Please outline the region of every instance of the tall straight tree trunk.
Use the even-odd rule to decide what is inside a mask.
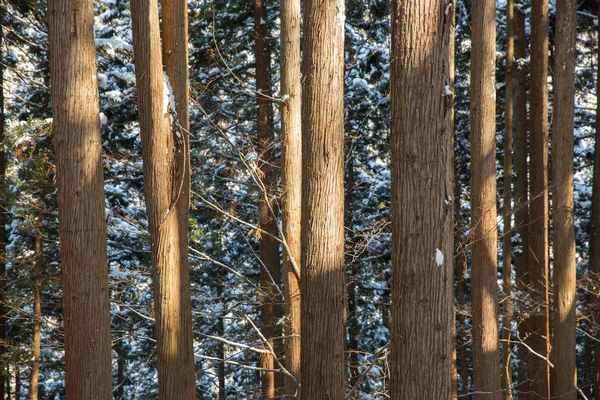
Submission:
[[[304,25],[302,74],[303,78],[302,99],[302,158],[304,167],[302,181],[302,226],[301,239],[302,255],[301,304],[302,314],[301,318],[302,332],[301,356],[302,394],[304,399],[319,400],[344,398],[346,386],[345,369],[345,340],[346,280],[344,262],[344,48],[344,35],[345,7],[344,0],[305,0],[303,5]]]
[[[4,133],[5,125],[4,102],[4,59],[2,51],[4,47],[3,39],[4,33],[3,29],[4,21],[4,9],[0,10],[0,358],[4,355],[6,351],[5,343],[6,337],[6,317],[4,305],[4,296],[6,277],[6,248],[7,244],[6,223],[6,213],[7,207],[5,193],[7,193],[6,174],[6,156],[4,148]],[[4,374],[0,373],[0,399],[4,399]]]
[[[597,280],[600,276],[600,101],[597,102],[596,117],[596,128],[594,158],[592,208],[590,234],[590,271]],[[600,342],[594,341],[594,365],[592,379],[594,383],[594,390],[595,400],[600,400]],[[600,24],[598,24],[598,40],[597,55],[598,67],[596,79],[596,83],[597,93],[600,93]],[[595,320],[600,321],[600,289],[595,292]],[[600,330],[596,330],[594,337],[600,336]],[[600,19],[600,6],[597,13]]]
[[[556,0],[556,42],[555,50],[553,124],[553,149],[552,153],[553,169],[553,189],[554,279],[554,324],[552,350],[554,391],[553,396],[565,400],[577,400],[576,327],[575,302],[576,298],[576,262],[575,258],[573,156],[574,158],[574,99],[575,93],[574,80],[576,53],[576,20],[577,4],[576,0]]]
[[[281,45],[281,94],[284,100],[281,105],[281,126],[282,154],[281,158],[282,214],[282,228],[287,247],[283,253],[283,268],[285,315],[284,333],[285,337],[285,367],[296,378],[297,382],[287,377],[285,383],[285,394],[294,396],[301,378],[301,365],[300,361],[301,349],[301,297],[299,279],[294,270],[294,265],[299,266],[301,262],[301,212],[302,178],[301,100],[300,39],[300,0],[281,0],[280,9],[281,31],[280,35]]]
[[[126,353],[125,349],[123,345],[123,341],[120,341],[117,345],[117,389],[116,394],[118,400],[123,400],[125,399],[124,395],[125,391],[125,375],[126,357]]]
[[[48,0],[48,25],[54,141],[56,161],[56,182],[58,195],[60,251],[62,274],[66,394],[67,399],[112,399],[112,368],[106,227],[96,61],[93,27],[94,19],[93,1]]]
[[[392,189],[391,194],[392,228],[391,344],[390,365],[390,397],[394,399],[447,399],[451,395],[453,300],[453,186],[453,131],[452,127],[453,101],[451,86],[450,46],[453,18],[447,11],[447,2],[443,0],[423,0],[401,1],[395,0],[392,4],[392,47],[391,86],[392,115],[391,122],[391,153]],[[419,367],[415,368],[414,362],[418,359]]]
[[[259,155],[259,177],[262,183],[259,189],[259,227],[267,233],[261,235],[259,246],[261,265],[260,273],[261,291],[261,312],[262,332],[276,352],[276,356],[280,359],[282,343],[279,338],[275,341],[270,338],[282,336],[280,330],[276,325],[277,320],[281,318],[282,312],[280,293],[278,287],[281,283],[281,271],[279,247],[279,243],[276,239],[278,231],[276,203],[272,201],[276,191],[277,179],[275,171],[273,112],[271,99],[270,66],[270,58],[269,45],[267,41],[267,10],[264,0],[254,0],[255,44],[257,103],[257,151]],[[268,371],[263,371],[261,376],[263,398],[270,399],[283,392],[283,375]],[[260,363],[261,367],[267,369],[274,369],[276,364],[272,355],[262,353]]]
[[[481,0],[472,3],[472,50],[471,73],[471,181],[472,220],[474,237],[472,248],[472,259],[473,355],[473,390],[482,394],[476,394],[475,399],[501,399],[500,362],[498,351],[497,274],[497,244],[495,154],[495,0]]]
[[[33,359],[31,363],[30,381],[29,388],[29,400],[38,400],[38,388],[40,363],[41,349],[41,334],[42,312],[42,281],[43,259],[43,213],[39,212],[39,228],[36,233],[35,242],[34,280],[34,302],[32,350],[33,355]]]
[[[131,6],[137,94],[143,157],[144,187],[152,250],[152,255],[158,360],[159,399],[196,399],[189,283],[189,270],[187,258],[187,220],[189,201],[189,146],[185,129],[187,122],[187,84],[182,81],[187,69],[183,67],[184,52],[179,46],[187,47],[187,39],[175,39],[175,48],[168,47],[171,39],[165,39],[165,47],[173,48],[166,58],[173,56],[173,66],[167,65],[167,74],[174,74],[173,85],[176,106],[174,111],[168,100],[169,95],[164,91],[170,91],[163,75],[159,30],[158,7],[156,0],[131,0]],[[169,11],[163,8],[163,14],[179,15],[176,21],[181,22],[181,11]],[[181,29],[181,25],[175,25],[175,31]],[[184,6],[179,4],[173,8]]]
[[[531,254],[529,258],[529,281],[532,289],[531,296],[534,304],[538,305],[528,324],[530,336],[527,342],[533,351],[547,359],[549,355],[549,337],[548,258],[548,90],[547,82],[548,72],[548,0],[532,1],[531,32],[531,60],[535,60],[531,65],[530,93],[531,129],[531,206],[529,228],[529,243]],[[527,378],[531,383],[530,388],[534,396],[545,398],[550,397],[549,378],[549,367],[547,361],[537,356],[530,356],[528,360]]]
[[[506,40],[506,86],[504,153],[504,179],[503,184],[504,195],[503,220],[504,224],[503,239],[503,308],[504,312],[502,330],[502,381],[503,399],[508,400],[512,399],[511,385],[512,381],[512,372],[510,360],[511,350],[512,314],[512,232],[511,228],[512,214],[512,204],[513,124],[514,52],[514,0],[508,0],[506,6],[507,13],[506,22],[507,27]]]
[[[450,124],[452,132],[452,162],[454,185],[456,187],[460,187],[456,181],[461,178],[457,174],[457,164],[454,152],[454,148],[456,144],[455,96],[456,91],[455,86],[455,41],[456,5],[451,2],[452,6],[448,14],[452,19],[449,35],[450,36],[448,53],[449,61],[449,78],[450,82],[449,87],[452,93],[451,120]],[[458,394],[459,379],[460,379],[458,366],[457,337],[458,332],[456,325],[456,309],[453,301],[452,338],[452,358],[451,362],[452,374],[452,382],[451,395],[454,399]],[[453,207],[453,217],[459,219],[453,219],[453,236],[455,233],[456,221],[460,220],[460,192],[453,188],[454,201],[451,203]],[[458,264],[454,252],[456,248],[454,242],[454,235],[452,247],[453,251],[453,275],[452,284],[454,290],[454,274],[456,273]]]

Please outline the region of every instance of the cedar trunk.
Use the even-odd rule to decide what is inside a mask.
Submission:
[[[471,73],[471,183],[472,219],[474,239],[472,246],[472,262],[473,352],[473,391],[488,394],[476,394],[475,399],[501,399],[500,364],[498,350],[497,273],[497,227],[495,161],[495,37],[495,0],[482,0],[472,3],[472,50]]]
[[[452,390],[453,256],[453,188],[453,133],[452,120],[453,97],[451,87],[450,46],[453,18],[447,11],[447,2],[443,0],[393,1],[391,92],[392,111],[391,128],[391,156],[392,188],[391,194],[392,228],[391,344],[390,365],[390,397],[394,399],[449,399]],[[416,359],[419,364],[417,369],[414,364]]]
[[[598,102],[596,112],[596,134],[595,139],[594,162],[593,188],[591,221],[590,234],[590,272],[597,281],[600,277],[600,102]],[[594,387],[595,399],[600,400],[600,342],[594,341],[594,366],[592,379],[595,383]],[[595,309],[595,320],[600,322],[600,289],[595,292],[596,298],[594,303]],[[598,66],[596,82],[597,93],[600,93],[600,44],[598,47]],[[600,43],[600,23],[598,26],[598,43]],[[596,330],[594,337],[598,337],[600,330]],[[600,19],[600,6],[597,13]]]
[[[187,46],[186,33],[180,33],[185,4],[173,4],[163,9],[163,15],[177,16],[176,35],[174,39],[165,38],[165,47],[172,49],[165,58],[173,57],[172,64],[167,64],[167,73],[175,77],[172,81],[177,110],[163,109],[164,82],[160,43],[158,9],[157,0],[131,0],[133,40],[138,108],[142,145],[144,188],[152,249],[152,260],[157,343],[158,347],[159,399],[195,399],[195,384],[189,279],[187,227],[189,199],[189,142],[185,131],[187,124],[187,84],[185,55]],[[175,23],[170,21],[165,28]]]
[[[56,161],[56,184],[58,193],[60,252],[62,272],[66,397],[70,399],[112,399],[112,368],[106,227],[98,93],[93,26],[94,18],[93,1],[49,0],[48,5],[48,24],[54,142]]]
[[[575,258],[573,156],[574,158],[574,101],[575,91],[574,82],[575,62],[576,18],[577,4],[576,0],[556,0],[556,31],[554,67],[553,141],[552,162],[553,181],[554,287],[554,306],[552,356],[554,366],[553,373],[553,396],[565,400],[577,400],[576,335],[576,317],[575,312],[576,290],[576,262]]]
[[[300,371],[301,339],[301,296],[298,276],[294,272],[294,265],[301,265],[301,248],[300,244],[301,230],[302,162],[301,117],[300,46],[300,0],[280,0],[281,40],[281,96],[285,99],[281,105],[281,129],[282,151],[281,169],[282,203],[282,221],[283,235],[288,247],[283,254],[283,266],[285,317],[285,367],[296,378],[296,382],[287,376],[285,383],[285,394],[290,395],[295,394],[301,379]]]
[[[302,158],[304,167],[302,181],[302,229],[301,236],[302,258],[301,301],[302,317],[301,369],[303,398],[312,400],[339,399],[344,398],[346,386],[345,369],[345,339],[346,281],[344,263],[344,61],[344,25],[345,5],[343,0],[305,0],[304,5],[304,26],[302,70],[303,79],[302,102]]]
[[[266,233],[261,234],[259,245],[261,265],[260,274],[261,294],[260,292],[262,333],[269,341],[277,357],[281,359],[282,339],[273,340],[272,338],[281,336],[280,328],[275,324],[282,316],[282,307],[279,287],[281,283],[281,273],[279,243],[277,239],[278,229],[277,223],[278,213],[276,203],[272,201],[276,191],[277,179],[275,170],[273,114],[273,109],[271,100],[270,65],[270,54],[267,39],[267,14],[266,5],[263,0],[254,0],[255,44],[257,103],[257,152],[259,156],[259,228]],[[282,393],[284,384],[282,374],[276,374],[271,371],[262,371],[262,394],[264,399],[270,399]],[[261,368],[274,369],[276,365],[274,357],[270,354],[262,353],[260,362]]]
[[[31,363],[30,381],[29,388],[29,400],[38,400],[38,387],[40,363],[41,349],[42,297],[42,281],[43,259],[43,214],[39,212],[39,227],[35,239],[35,258],[33,267],[34,271],[34,302],[32,350],[33,359]]]
[[[548,358],[549,354],[548,269],[548,88],[547,84],[548,70],[548,0],[532,1],[531,33],[531,59],[536,61],[531,63],[530,95],[531,127],[531,179],[530,183],[531,203],[529,230],[529,243],[531,255],[528,259],[529,263],[529,280],[533,304],[537,304],[537,309],[533,311],[528,326],[530,335],[527,341],[532,350],[543,357]],[[525,379],[530,380],[530,389],[534,397],[548,398],[550,394],[549,379],[549,367],[547,361],[537,356],[527,357],[528,363]]]
[[[511,226],[512,216],[512,183],[513,119],[514,57],[514,5],[513,0],[508,0],[506,7],[507,13],[506,22],[507,28],[506,41],[506,86],[505,121],[504,148],[504,175],[503,188],[504,192],[503,223],[504,227],[503,236],[503,265],[502,269],[503,279],[503,307],[504,311],[502,329],[502,381],[503,399],[508,400],[512,399],[511,381],[512,371],[510,362],[511,354],[511,345],[512,317],[513,313],[512,306],[512,234]]]

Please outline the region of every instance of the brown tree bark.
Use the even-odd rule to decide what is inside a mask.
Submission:
[[[4,10],[0,10],[0,358],[4,355],[6,351],[5,340],[6,342],[6,317],[4,305],[4,296],[5,284],[7,279],[6,274],[6,247],[7,243],[6,224],[7,223],[6,216],[7,206],[5,196],[7,192],[6,179],[6,156],[4,148],[4,133],[5,125],[4,102],[4,61],[2,52],[4,31],[3,29],[4,21]],[[0,372],[0,399],[4,399],[4,374]]]
[[[512,399],[512,372],[510,360],[511,356],[511,339],[513,310],[512,305],[512,231],[511,227],[512,215],[512,205],[513,139],[513,118],[514,112],[513,108],[514,68],[514,0],[508,0],[506,4],[506,24],[507,28],[506,37],[506,86],[504,147],[504,173],[503,188],[504,192],[503,223],[504,227],[503,236],[503,267],[502,271],[503,279],[503,312],[504,310],[502,329],[502,371],[501,385],[503,392],[503,399],[508,400]]]
[[[180,32],[185,4],[163,4],[163,15],[170,15],[173,20],[165,26],[165,57],[161,59],[158,8],[156,0],[147,1],[133,0],[131,4],[134,56],[136,68],[136,84],[142,145],[144,188],[152,249],[152,256],[157,343],[158,347],[159,399],[195,399],[195,384],[191,306],[189,287],[188,242],[187,230],[189,199],[189,141],[185,130],[187,126],[187,63],[186,58],[187,34]],[[163,100],[166,88],[162,67],[163,59],[167,62],[167,74],[174,77],[172,82],[176,105],[175,110]],[[175,29],[174,40],[168,37]]]
[[[60,252],[62,272],[66,393],[67,399],[112,399],[112,388],[110,314],[105,210],[96,61],[93,27],[94,14],[92,1],[48,0],[48,25],[54,141],[56,164],[56,183],[58,192]]]
[[[42,312],[42,281],[43,259],[43,213],[39,212],[39,225],[35,239],[35,258],[33,267],[34,271],[34,286],[33,329],[32,348],[33,358],[31,366],[29,389],[29,400],[38,400],[38,389],[41,349],[41,334]]]
[[[531,179],[530,183],[531,203],[529,226],[529,244],[531,253],[528,259],[532,302],[538,306],[531,316],[528,326],[530,335],[527,341],[532,350],[543,357],[549,357],[549,341],[548,254],[548,88],[547,84],[548,70],[548,0],[532,1],[531,32],[531,60],[535,60],[531,65],[530,93],[531,129]],[[550,394],[549,381],[549,367],[547,361],[537,356],[530,356],[528,360],[527,378],[530,382],[530,389],[534,397],[548,398]]]
[[[346,267],[349,274],[349,280],[347,283],[347,343],[350,391],[354,388],[358,382],[359,374],[358,346],[358,340],[359,328],[357,322],[356,283],[357,269],[356,260],[353,259],[355,245],[352,231],[354,219],[353,209],[355,180],[355,175],[351,149],[346,155],[345,166],[346,164],[345,179],[345,229],[348,233],[346,239]],[[359,391],[355,390],[353,399],[357,397]],[[352,149],[352,145],[350,142],[346,148]]]
[[[472,3],[471,115],[471,183],[472,219],[474,238],[472,246],[472,266],[473,350],[473,390],[483,394],[476,394],[475,399],[501,399],[500,362],[498,351],[497,274],[497,244],[495,156],[495,28],[495,0],[482,0]]]
[[[574,219],[574,167],[573,163],[574,153],[574,101],[575,93],[574,80],[576,53],[576,20],[577,4],[576,0],[556,0],[556,15],[554,71],[553,136],[552,158],[553,191],[554,307],[552,348],[553,374],[553,397],[570,400],[577,400],[576,333],[576,269]]]
[[[595,279],[600,278],[600,102],[598,102],[596,112],[596,133],[595,138],[593,184],[592,207],[590,233],[590,262],[589,269]],[[594,341],[594,365],[592,379],[594,383],[594,390],[595,400],[600,400],[600,342]],[[595,321],[600,321],[600,289],[595,292]],[[598,47],[598,66],[596,82],[597,93],[600,93],[600,44]],[[600,23],[598,26],[598,43],[600,43]],[[594,337],[599,337],[600,330],[596,330]],[[600,6],[597,13],[600,19]]]
[[[267,41],[267,11],[265,2],[261,0],[254,0],[255,44],[257,103],[257,152],[259,156],[258,175],[261,182],[259,188],[259,228],[265,232],[261,235],[259,244],[261,267],[260,272],[261,296],[260,294],[262,332],[276,352],[276,356],[280,359],[282,344],[280,339],[275,340],[271,338],[281,336],[281,331],[276,325],[276,321],[281,318],[282,310],[279,286],[281,282],[281,269],[278,237],[277,212],[276,203],[272,201],[276,191],[277,179],[275,170],[273,112],[271,99],[270,66],[270,58],[269,45]],[[268,371],[262,371],[261,376],[263,398],[270,399],[283,392],[283,375]],[[271,354],[262,353],[260,362],[261,368],[270,369],[275,369],[275,359]]]
[[[116,396],[117,400],[125,400],[124,394],[125,392],[125,376],[126,356],[126,352],[123,345],[123,341],[116,344],[117,348],[117,385]]]
[[[452,16],[446,12],[447,2],[442,0],[427,0],[399,1],[392,2],[392,51],[391,90],[392,111],[391,126],[391,153],[392,189],[391,194],[392,228],[391,344],[390,365],[390,397],[394,399],[447,399],[451,395],[453,299],[453,187],[453,140],[452,117],[453,97],[451,87],[450,49]],[[414,364],[417,359],[419,364],[417,369]]]
[[[345,336],[346,284],[344,262],[344,53],[344,25],[345,5],[343,0],[306,0],[303,5],[304,25],[302,74],[303,78],[302,99],[302,158],[304,167],[302,181],[302,226],[301,239],[302,255],[301,304],[302,314],[301,318],[302,332],[301,355],[302,396],[307,400],[344,399],[346,385],[345,370]]]
[[[281,105],[281,126],[282,154],[281,158],[282,214],[282,227],[287,246],[283,253],[283,264],[285,319],[284,331],[285,337],[285,367],[296,378],[297,382],[287,377],[285,383],[285,394],[293,395],[299,387],[301,367],[300,357],[301,353],[301,298],[299,278],[294,271],[294,265],[301,266],[301,247],[300,243],[301,229],[302,162],[301,113],[300,26],[300,0],[281,0],[280,9],[281,31],[280,35],[281,45],[281,95],[284,99]]]

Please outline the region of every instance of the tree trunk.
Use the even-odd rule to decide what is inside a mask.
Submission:
[[[503,278],[503,312],[504,310],[502,329],[502,377],[501,381],[504,400],[512,400],[512,371],[510,362],[511,348],[512,317],[513,313],[512,306],[512,232],[511,228],[512,214],[512,191],[513,111],[514,41],[514,7],[513,0],[508,0],[506,6],[507,13],[506,22],[507,27],[506,40],[506,86],[504,153],[504,178],[503,185],[504,195],[503,220],[504,224],[503,239],[503,266],[502,270]]]
[[[276,239],[278,232],[276,203],[272,201],[276,191],[277,179],[274,166],[276,162],[274,154],[274,142],[273,111],[271,99],[270,66],[270,57],[269,46],[267,42],[267,13],[266,6],[263,0],[254,0],[255,44],[257,103],[257,152],[259,156],[259,227],[266,233],[262,234],[259,242],[261,266],[260,272],[261,292],[261,311],[262,333],[267,338],[274,349],[278,358],[281,354],[281,339],[272,340],[272,338],[281,336],[280,330],[276,325],[276,321],[281,318],[282,311],[280,293],[278,287],[281,283],[279,243]],[[262,371],[262,394],[264,399],[270,399],[283,392],[283,375],[272,372]],[[271,369],[277,368],[272,354],[261,354],[260,368]]]
[[[7,223],[5,210],[7,210],[7,200],[4,194],[7,193],[6,174],[6,156],[4,148],[4,133],[5,125],[4,102],[4,62],[2,50],[4,44],[3,39],[4,33],[3,29],[4,21],[4,10],[0,10],[0,358],[2,358],[6,351],[5,340],[6,342],[6,312],[4,306],[4,298],[5,284],[7,280],[6,273],[6,248],[7,244],[6,223]],[[4,375],[1,370],[0,365],[0,399],[4,399]]]
[[[225,344],[220,341],[217,344],[217,357],[220,361],[218,363],[218,380],[219,384],[218,391],[218,400],[226,400],[225,368]],[[223,307],[223,311],[218,314],[217,331],[217,337],[224,337],[225,329],[225,311],[226,307]],[[223,293],[223,287],[226,277],[227,276],[220,276],[220,279],[216,286],[217,294],[218,298],[224,300]]]
[[[390,397],[394,399],[448,399],[451,395],[453,299],[453,206],[452,199],[453,161],[453,139],[452,118],[453,96],[451,88],[450,46],[453,18],[447,11],[447,2],[443,0],[423,0],[401,1],[395,0],[392,4],[392,43],[391,96],[392,107],[391,130],[391,161],[392,183],[391,199],[392,223],[391,349],[390,360]],[[414,364],[417,359],[419,364],[417,369]]]
[[[531,34],[531,60],[535,60],[531,65],[531,107],[531,180],[530,184],[531,202],[529,241],[531,255],[528,259],[532,301],[538,306],[538,310],[534,310],[528,325],[530,335],[527,341],[532,350],[543,357],[549,356],[548,269],[548,90],[547,82],[548,72],[548,0],[532,1]],[[547,361],[537,356],[530,356],[528,360],[527,378],[531,383],[530,388],[534,397],[549,398],[549,367]]]
[[[21,387],[20,370],[20,366],[16,362],[14,367],[15,373],[15,398],[16,400],[20,400],[21,396]]]
[[[553,170],[553,203],[554,265],[554,322],[552,350],[554,385],[554,397],[567,400],[577,400],[576,333],[576,317],[575,312],[576,290],[576,270],[574,220],[574,167],[573,163],[574,151],[574,103],[575,89],[574,85],[576,32],[576,18],[577,4],[576,0],[556,0],[556,37],[554,79],[553,132],[553,149],[552,154]]]
[[[124,394],[125,392],[125,372],[126,356],[126,352],[123,345],[123,341],[120,341],[117,345],[117,390],[117,400],[125,400]]]
[[[299,277],[294,273],[294,265],[301,266],[301,250],[300,246],[301,228],[302,164],[301,115],[300,48],[300,0],[281,0],[280,9],[281,31],[280,35],[281,45],[281,96],[285,99],[281,106],[281,126],[282,154],[281,159],[282,215],[283,234],[288,246],[283,253],[283,259],[285,318],[285,365],[287,370],[296,377],[297,382],[287,377],[285,383],[285,394],[294,395],[299,387],[301,365],[300,361],[301,349],[301,314]]]
[[[596,280],[600,278],[600,101],[597,102],[596,117],[596,133],[595,140],[594,161],[592,207],[590,234],[590,264],[589,268],[592,275]],[[592,379],[594,383],[594,390],[595,400],[600,400],[600,342],[594,341],[594,365]],[[596,298],[594,302],[595,316],[595,321],[600,321],[600,289],[596,289]],[[600,44],[598,47],[598,62],[597,79],[596,83],[597,93],[600,93]],[[596,329],[594,336],[600,338],[600,330]],[[600,24],[598,24],[598,43],[600,43]],[[600,6],[597,13],[600,19]]]
[[[304,80],[302,94],[302,157],[304,168],[302,180],[302,231],[301,235],[302,257],[301,303],[302,313],[301,373],[303,398],[312,400],[344,398],[346,386],[345,369],[345,336],[346,284],[344,262],[344,60],[344,25],[345,5],[343,0],[328,1],[306,0],[303,5],[304,25],[302,75]]]
[[[43,213],[39,212],[39,227],[36,233],[35,242],[34,280],[34,304],[32,350],[33,358],[31,365],[29,392],[29,400],[38,400],[38,389],[41,349],[41,334],[42,312],[42,281],[43,259]]]
[[[189,143],[187,135],[187,87],[186,66],[187,35],[182,28],[185,2],[168,5],[163,4],[163,15],[173,21],[165,24],[165,58],[167,62],[167,75],[173,76],[173,89],[176,105],[176,111],[163,96],[169,97],[165,92],[168,88],[164,81],[160,45],[158,8],[156,0],[147,1],[132,0],[131,5],[134,54],[135,58],[136,84],[142,146],[145,197],[152,248],[152,256],[158,361],[159,399],[196,399],[189,280],[187,227],[189,200]],[[168,38],[174,32],[175,38]]]
[[[495,65],[495,2],[491,0],[483,0],[472,3],[472,50],[471,73],[471,183],[472,218],[474,241],[472,247],[472,271],[473,343],[473,391],[487,393],[475,395],[475,399],[499,399],[501,391],[498,346],[497,279],[497,248],[495,142],[495,81],[494,77]]]
[[[54,138],[56,162],[56,183],[58,192],[60,252],[62,272],[66,397],[70,399],[112,399],[112,368],[110,322],[110,310],[104,193],[97,76],[93,27],[94,19],[93,1],[49,0],[48,5],[48,27]]]

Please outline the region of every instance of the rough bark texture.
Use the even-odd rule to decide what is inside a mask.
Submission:
[[[512,399],[511,383],[512,379],[512,369],[510,364],[512,319],[513,312],[512,307],[512,234],[511,226],[512,216],[512,197],[513,131],[513,112],[514,44],[514,7],[513,0],[508,0],[506,4],[506,23],[507,27],[506,42],[506,92],[505,115],[504,150],[504,173],[503,188],[504,192],[503,223],[504,227],[503,236],[503,266],[502,270],[503,280],[503,312],[504,310],[502,329],[502,376],[501,385],[503,392],[503,399],[508,400]]]
[[[43,232],[42,228],[43,222],[43,214],[39,212],[39,221],[40,225],[36,233],[35,242],[35,258],[33,267],[34,271],[34,296],[33,319],[33,335],[31,348],[33,357],[31,363],[31,367],[29,387],[29,400],[38,400],[38,387],[41,351],[41,329],[42,315],[41,311],[42,305],[42,281],[43,259],[43,242],[42,238]]]
[[[187,224],[189,200],[189,150],[186,134],[179,126],[185,127],[187,111],[187,83],[182,82],[187,70],[181,59],[184,51],[181,47],[187,48],[187,40],[182,37],[174,39],[176,44],[172,51],[174,65],[167,65],[167,72],[176,75],[172,82],[176,101],[177,118],[169,107],[163,108],[164,81],[160,45],[158,8],[156,0],[131,0],[131,7],[138,107],[142,145],[144,188],[152,249],[152,259],[157,342],[158,347],[159,399],[196,399],[193,357],[189,272],[187,257]],[[176,15],[179,22],[182,17],[181,11],[166,11],[163,7],[163,13]],[[177,5],[172,7],[183,7],[184,3]],[[175,32],[182,27],[177,24]],[[179,118],[179,108],[183,119]]]
[[[286,98],[281,106],[281,126],[282,154],[281,159],[282,213],[282,228],[287,247],[283,253],[283,265],[285,316],[284,332],[285,336],[285,365],[287,370],[296,377],[297,382],[286,376],[285,391],[287,395],[295,394],[301,379],[300,355],[301,351],[301,296],[298,278],[294,272],[294,265],[301,266],[301,247],[300,243],[301,231],[302,162],[301,115],[300,42],[300,0],[281,0],[280,9],[281,31],[280,35],[281,45],[281,96]]]
[[[273,110],[271,99],[270,66],[270,54],[267,39],[267,14],[266,5],[263,0],[254,0],[255,44],[257,103],[257,152],[260,159],[258,167],[260,183],[259,188],[259,227],[266,232],[261,235],[259,244],[261,265],[260,275],[261,295],[260,293],[262,332],[276,352],[276,356],[280,359],[282,343],[281,339],[271,340],[282,335],[280,329],[275,323],[281,318],[282,310],[280,292],[278,288],[281,284],[281,269],[278,237],[277,214],[276,203],[272,201],[276,191],[277,179],[274,167],[276,160],[274,154],[274,143]],[[262,371],[262,397],[269,400],[283,391],[283,375],[268,371]],[[274,357],[270,354],[262,353],[260,363],[261,367],[267,369],[274,369],[276,365]]]
[[[553,396],[560,399],[577,400],[576,335],[576,319],[575,312],[576,290],[576,262],[575,258],[573,156],[574,158],[574,98],[575,94],[574,79],[576,52],[575,44],[576,36],[576,18],[577,4],[576,0],[556,0],[556,37],[554,73],[553,136],[553,149],[552,153],[553,191],[554,306],[552,354],[553,368]]]
[[[547,84],[548,70],[548,0],[532,1],[531,33],[531,60],[535,60],[531,65],[530,93],[531,131],[531,180],[530,184],[531,202],[529,233],[530,256],[529,261],[529,280],[533,303],[539,306],[533,312],[528,325],[530,335],[527,342],[531,349],[540,355],[547,358],[549,354],[548,269],[548,88]],[[549,378],[549,368],[547,361],[537,356],[530,356],[528,360],[525,379],[530,380],[531,398],[546,398],[550,397]]]
[[[590,271],[597,280],[600,275],[600,102],[598,102],[596,112],[596,128],[594,160],[593,192],[592,201],[592,208],[590,234]],[[594,346],[594,362],[593,375],[595,400],[600,400],[600,342],[595,341]],[[597,289],[595,303],[595,321],[600,321],[600,290]],[[600,45],[598,47],[598,66],[596,82],[597,93],[600,93]],[[600,43],[600,23],[598,29],[598,42]],[[596,330],[596,338],[600,334],[600,330]],[[597,14],[600,19],[600,6]]]
[[[305,31],[303,39],[302,143],[303,174],[302,181],[302,221],[301,244],[302,249],[301,310],[302,339],[301,351],[302,395],[304,399],[319,400],[344,399],[346,385],[345,370],[345,336],[346,284],[344,262],[344,151],[344,24],[345,6],[343,0],[306,0],[303,5]]]
[[[473,350],[473,391],[483,393],[475,396],[476,399],[501,399],[500,384],[500,361],[498,351],[498,317],[497,306],[498,302],[497,267],[497,243],[495,157],[495,6],[494,0],[482,0],[472,3],[472,49],[471,72],[471,173],[472,228],[474,236],[472,247],[472,264]]]
[[[3,356],[6,350],[5,344],[6,336],[6,316],[4,308],[4,288],[6,280],[6,247],[7,243],[6,224],[6,201],[4,193],[7,193],[6,176],[6,157],[4,149],[4,130],[5,126],[4,103],[4,62],[2,50],[3,48],[3,35],[4,11],[0,9],[0,357]],[[4,375],[0,369],[0,399],[4,399]]]
[[[394,1],[392,7],[392,51],[391,88],[392,113],[391,126],[391,153],[392,189],[391,194],[392,228],[391,344],[390,365],[390,397],[394,399],[448,399],[451,393],[453,276],[453,222],[452,181],[453,177],[452,148],[453,141],[452,118],[453,98],[450,87],[450,48],[452,16],[446,13],[447,2],[443,0],[415,0],[411,1]]]
[[[112,399],[111,347],[106,227],[96,61],[93,31],[94,14],[92,1],[50,0],[48,4],[48,23],[54,141],[56,164],[56,184],[58,193],[60,252],[62,273],[66,394],[67,399]]]

